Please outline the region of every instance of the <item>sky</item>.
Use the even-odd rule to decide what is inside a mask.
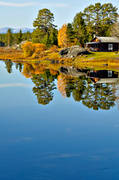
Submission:
[[[0,0],[0,28],[5,27],[17,28],[21,28],[25,27],[32,28],[32,25],[34,20],[37,16],[39,10],[43,8],[47,8],[51,10],[54,14],[55,19],[55,23],[58,27],[59,28],[65,23],[72,22],[74,17],[78,12],[83,11],[83,9],[91,4],[95,4],[96,2],[105,3],[111,3],[118,8],[119,8],[119,0],[74,0],[59,0],[61,1],[53,0]]]

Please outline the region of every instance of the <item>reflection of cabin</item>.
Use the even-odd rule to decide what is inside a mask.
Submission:
[[[4,47],[5,45],[5,43],[1,41],[0,42],[0,47]]]
[[[115,37],[96,37],[90,42],[86,43],[86,47],[88,48],[92,51],[107,52],[119,51],[119,38]]]
[[[118,78],[119,77],[118,72],[113,71],[109,70],[100,70],[96,71],[94,70],[90,70],[87,74],[89,75],[87,76],[94,78],[92,77],[101,78]]]
[[[116,83],[119,81],[119,73],[117,72],[112,71],[108,70],[101,70],[97,71],[91,70],[93,71],[88,72],[88,75],[94,83],[101,83],[99,84],[107,83],[111,84]]]

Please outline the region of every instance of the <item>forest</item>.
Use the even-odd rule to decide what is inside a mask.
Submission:
[[[33,33],[28,32],[23,34],[21,29],[19,33],[12,33],[11,29],[8,29],[8,32],[5,34],[0,34],[0,41],[4,42],[6,46],[12,46],[18,44],[19,44],[23,41],[29,41],[35,43],[39,43],[44,44],[48,47],[50,47],[54,45],[58,45],[60,47],[65,47],[77,44],[84,46],[84,44],[92,39],[94,35],[99,36],[115,36],[119,37],[119,20],[118,9],[115,7],[110,3],[100,4],[102,3],[96,3],[96,4],[86,7],[83,11],[76,14],[72,22],[70,22],[67,24],[63,24],[59,31],[57,27],[54,23],[54,14],[48,9],[40,9],[36,18],[33,22],[33,26],[34,28]]]

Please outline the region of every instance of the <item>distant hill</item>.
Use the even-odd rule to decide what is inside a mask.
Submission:
[[[3,34],[7,33],[7,32],[9,28],[9,27],[3,27],[5,28],[0,28],[0,34]],[[22,32],[25,33],[29,31],[29,32],[33,32],[33,29],[31,28],[21,28]],[[18,33],[20,30],[20,28],[10,28],[11,29],[13,33]]]

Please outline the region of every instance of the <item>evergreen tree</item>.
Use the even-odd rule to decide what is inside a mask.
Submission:
[[[8,29],[6,36],[6,43],[9,48],[12,44],[13,40],[12,33],[11,29]]]
[[[79,12],[81,13],[76,14],[76,16],[74,18],[73,24],[74,30],[76,34],[77,42],[77,44],[79,44],[83,46],[84,46],[85,43],[87,39],[87,33],[86,26],[85,22],[83,18],[83,13]]]
[[[17,44],[20,44],[22,42],[23,38],[22,36],[23,36],[21,28],[19,32],[17,35]]]
[[[58,31],[54,28],[52,28],[50,32],[49,39],[50,46],[51,45],[57,45],[58,43],[57,34],[58,36]]]
[[[95,34],[98,36],[110,36],[111,30],[112,25],[117,22],[118,13],[117,12],[117,8],[112,5],[111,3],[107,3],[102,5],[99,3],[94,4],[96,5],[91,5],[84,9],[84,17],[87,28],[88,34],[91,34],[92,37],[94,33]]]
[[[115,23],[112,27],[111,32],[111,36],[114,36],[119,37],[119,22],[117,23]]]
[[[67,28],[66,35],[67,33],[68,44],[73,44],[75,41],[76,36],[74,30],[72,26],[73,25],[69,23],[67,24]]]
[[[33,23],[33,25],[35,28],[34,33],[33,31],[32,38],[33,42],[38,43],[43,43],[48,46],[50,43],[51,45],[51,39],[53,40],[54,37],[52,39],[50,36],[53,31],[55,32],[56,30],[56,26],[53,24],[54,20],[54,16],[49,9],[44,9],[40,10],[36,19]],[[54,35],[55,36],[57,34],[53,33],[52,36]]]

